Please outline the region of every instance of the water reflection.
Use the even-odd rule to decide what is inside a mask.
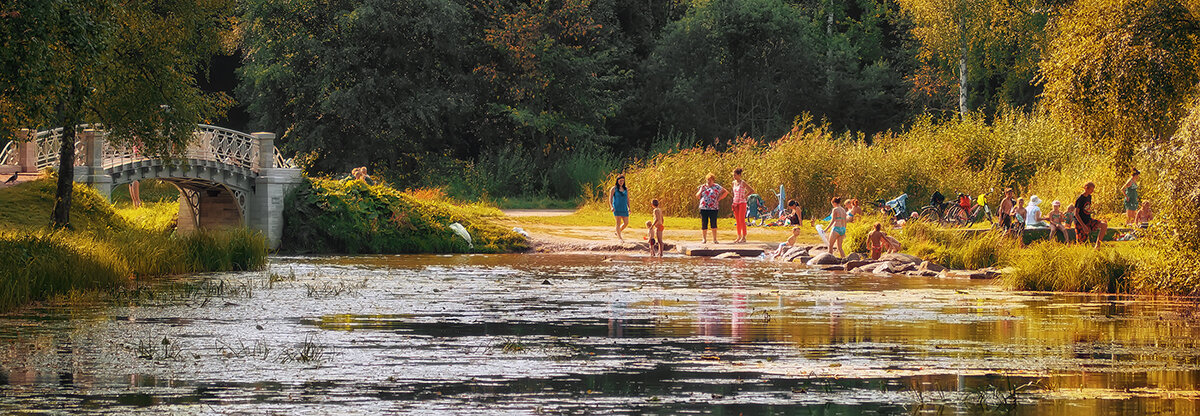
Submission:
[[[1008,293],[977,281],[860,276],[745,260],[611,258],[556,255],[504,255],[496,256],[385,256],[275,259],[270,272],[202,276],[126,291],[104,299],[33,308],[0,318],[0,411],[26,410],[139,412],[360,413],[623,413],[674,414],[684,412],[797,414],[894,412],[1123,414],[1130,412],[1194,413],[1199,396],[1200,368],[1195,305],[1161,299],[1121,296]]]

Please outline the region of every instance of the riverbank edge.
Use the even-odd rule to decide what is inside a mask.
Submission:
[[[0,313],[77,292],[114,290],[138,280],[148,280],[193,273],[261,270],[266,268],[268,252],[266,238],[260,233],[243,228],[203,231],[181,235],[174,232],[173,224],[137,223],[119,213],[114,206],[90,187],[76,184],[71,215],[74,228],[69,230],[51,230],[38,219],[48,219],[53,203],[53,178],[47,175],[41,179],[0,189]]]

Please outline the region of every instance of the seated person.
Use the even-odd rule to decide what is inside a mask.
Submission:
[[[1029,203],[1024,209],[1025,211],[1024,219],[1025,217],[1025,224],[1026,228],[1044,228],[1048,226],[1042,222],[1044,219],[1041,215],[1041,211],[1039,206],[1042,201],[1040,199],[1037,195],[1031,195]]]
[[[1074,204],[1069,204],[1063,216],[1064,226],[1068,228],[1074,228],[1074,224],[1076,220],[1076,210]]]
[[[770,254],[770,257],[773,258],[779,257],[787,253],[788,250],[795,246],[798,237],[801,233],[801,227],[794,227],[791,235],[786,242],[780,243],[776,251]]]
[[[1136,214],[1136,219],[1139,228],[1147,228],[1154,215],[1153,211],[1149,202],[1143,201],[1140,208]]]
[[[1064,222],[1064,212],[1060,210],[1061,202],[1057,200],[1052,202],[1052,210],[1045,219],[1048,223],[1050,230],[1050,236],[1052,240],[1056,231],[1061,232],[1064,242],[1068,242],[1067,228]]]

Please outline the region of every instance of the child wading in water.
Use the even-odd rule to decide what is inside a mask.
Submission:
[[[648,233],[648,248],[650,257],[661,257],[662,254],[660,241],[655,238],[656,227],[652,221],[646,221],[646,225]]]
[[[652,211],[654,219],[651,225],[653,229],[651,232],[651,242],[657,242],[658,247],[657,252],[659,257],[662,256],[664,247],[663,234],[665,227],[665,221],[657,199],[653,199],[651,202],[653,209]]]
[[[833,207],[830,216],[831,220],[828,238],[828,245],[827,249],[829,253],[833,254],[833,248],[836,244],[840,258],[844,258],[845,254],[842,246],[846,235],[846,226],[848,218],[846,210],[841,205],[841,197],[835,197],[830,200]]]

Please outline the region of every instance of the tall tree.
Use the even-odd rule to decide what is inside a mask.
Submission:
[[[499,99],[491,102],[489,112],[515,130],[515,136],[500,136],[501,142],[487,144],[493,146],[522,144],[535,151],[534,155],[542,159],[574,150],[596,150],[613,140],[604,128],[605,121],[616,113],[621,104],[617,94],[618,84],[629,76],[615,65],[617,51],[601,35],[610,31],[597,21],[592,0],[540,0],[514,1],[494,0],[484,3],[487,21],[483,41],[494,50],[492,58],[484,61],[476,70],[491,83]]]
[[[5,16],[17,19],[13,27],[22,29],[25,36],[14,50],[32,50],[44,53],[25,63],[7,61],[19,56],[5,56],[5,66],[23,68],[21,81],[4,81],[4,100],[13,103],[2,108],[5,120],[30,126],[59,126],[63,128],[56,196],[51,222],[56,227],[68,227],[74,175],[76,127],[86,121],[103,124],[110,142],[134,144],[148,153],[182,152],[192,138],[196,124],[223,109],[229,103],[225,96],[204,93],[196,86],[195,77],[209,58],[221,48],[221,35],[229,30],[232,0],[166,0],[151,2],[132,0],[47,0],[6,5]]]
[[[1139,145],[1152,141],[1163,141],[1171,135],[1184,115],[1200,81],[1200,5],[1195,2],[1183,3],[1176,0],[1079,0],[1059,21],[1049,57],[1041,64],[1041,75],[1045,88],[1045,103],[1055,116],[1078,128],[1080,133],[1111,152],[1119,166],[1126,168]]]
[[[1048,20],[1057,9],[1056,0],[898,0],[901,7],[914,23],[912,32],[922,44],[919,56],[924,66],[916,75],[916,89],[921,92],[938,94],[943,90],[939,84],[951,79],[955,86],[955,111],[961,114],[983,107],[993,112],[1005,106],[1025,106],[1031,104],[1036,92],[1033,82],[1046,38],[1045,28]]]

